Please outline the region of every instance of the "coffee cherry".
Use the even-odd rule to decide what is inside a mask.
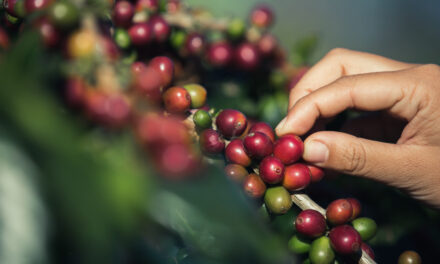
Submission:
[[[242,135],[246,128],[247,124],[247,120],[245,116],[240,112],[236,110],[230,109],[225,109],[220,112],[216,119],[216,124],[218,129],[224,137],[228,139]]]
[[[134,73],[134,86],[136,91],[147,98],[152,102],[159,104],[162,100],[161,87],[162,89],[162,81],[160,73],[151,67],[147,67],[144,63],[140,64],[139,62],[132,66],[132,71],[141,71],[138,73]]]
[[[170,36],[170,43],[173,48],[177,50],[179,50],[184,46],[187,36],[187,35],[184,30],[173,29]]]
[[[339,199],[330,203],[327,208],[326,213],[327,220],[333,225],[339,225],[347,223],[350,219],[352,215],[352,207],[350,203],[350,202],[345,199]]]
[[[311,173],[311,180],[313,183],[318,182],[324,177],[324,172],[321,168],[311,165],[308,164],[307,166],[309,169]]]
[[[253,11],[251,13],[251,18],[250,16],[251,22],[252,24],[258,27],[267,27],[271,25],[274,19],[274,16],[272,11],[271,8],[265,5],[260,5],[256,7],[255,7]]]
[[[169,33],[170,35],[171,28],[168,23],[161,16],[153,16],[149,21],[152,31],[153,37],[156,41],[161,42],[163,42],[168,39]]]
[[[289,240],[288,245],[288,249],[292,252],[296,254],[303,254],[309,252],[311,246],[311,242],[307,239],[303,237],[298,235],[295,235]]]
[[[301,190],[305,188],[310,184],[311,180],[311,178],[310,171],[306,165],[299,163],[295,163],[297,164],[290,165],[285,168],[284,176],[283,181],[282,183],[284,187],[290,191],[296,191]]]
[[[166,87],[170,85],[173,79],[174,75],[174,65],[173,61],[169,58],[165,56],[158,56],[154,58],[149,62],[149,66],[156,70],[159,73],[162,80],[162,87]]]
[[[367,244],[363,242],[361,244],[361,250],[365,252],[369,257],[370,255],[370,258],[374,260],[375,259],[375,255],[374,252],[371,247]]]
[[[66,88],[66,99],[69,104],[73,106],[79,106],[83,104],[85,99],[87,86],[85,82],[82,78],[76,77],[71,77],[67,79]]]
[[[262,56],[269,56],[274,53],[276,48],[277,48],[278,42],[276,38],[272,35],[268,33],[267,33],[260,38],[257,44],[257,46],[258,50]]]
[[[360,203],[357,199],[353,198],[346,198],[347,201],[349,201],[352,207],[353,212],[352,213],[352,217],[351,215],[350,221],[355,219],[359,216],[362,207]]]
[[[266,183],[273,184],[279,183],[282,179],[284,174],[284,166],[282,162],[278,159],[274,157],[268,156],[262,160],[260,164],[259,169],[260,176]]]
[[[126,49],[130,47],[131,43],[131,39],[129,33],[125,30],[121,28],[117,28],[119,29],[115,29],[113,38],[118,47],[119,47],[122,49]]]
[[[256,133],[251,133],[247,135],[244,139],[244,145],[246,150],[250,157],[260,160],[261,159],[272,154],[273,145],[269,137],[264,134],[259,132],[254,132]]]
[[[156,161],[158,167],[161,172],[166,179],[177,180],[182,179],[188,177],[186,176],[194,175],[200,165],[200,160],[198,156],[192,152],[188,146],[184,144],[171,144],[164,147],[158,150],[158,152],[153,155]]]
[[[113,128],[118,128],[124,126],[129,120],[131,113],[131,107],[127,99],[122,94],[114,94],[108,95],[105,99],[105,114],[103,122],[106,125]]]
[[[180,10],[181,5],[180,0],[168,0],[168,2],[166,4],[166,8],[167,12],[172,13],[174,13]]]
[[[42,10],[46,8],[52,4],[53,0],[25,0],[24,3],[24,7],[27,14],[31,14],[33,12],[38,10]]]
[[[297,136],[290,134],[281,137],[275,142],[274,149],[274,156],[281,160],[285,165],[291,164],[299,160],[303,153],[304,149],[304,145],[301,139]]]
[[[248,175],[245,179],[243,183],[243,188],[245,192],[249,197],[254,198],[259,198],[263,196],[265,194],[266,190],[266,186],[262,180],[258,175],[252,173]]]
[[[193,115],[193,119],[194,123],[195,124],[197,129],[202,130],[208,128],[210,128],[212,124],[212,120],[210,115],[207,111],[203,110],[199,110]]]
[[[361,217],[356,219],[352,221],[353,228],[359,233],[363,241],[367,241],[374,237],[377,231],[377,227],[376,223],[373,219],[365,217]]]
[[[225,155],[228,162],[238,164],[247,167],[251,164],[251,160],[250,158],[245,151],[242,140],[240,139],[235,139],[230,142],[227,146],[225,150]]]
[[[0,51],[3,51],[8,49],[10,44],[9,36],[8,35],[4,29],[0,27]]]
[[[50,19],[56,27],[61,28],[70,28],[78,23],[79,17],[79,11],[77,7],[72,2],[68,1],[57,1],[52,4],[48,10],[48,14]]]
[[[44,18],[42,18],[42,19],[36,22],[35,26],[38,32],[39,32],[46,47],[53,47],[57,45],[59,43],[60,39],[60,34],[58,30],[55,27],[48,19]]]
[[[145,63],[138,61],[134,62],[131,66],[131,71],[133,75],[135,75],[139,74],[143,71],[147,69],[147,65]]]
[[[17,9],[19,2],[18,0],[5,0],[2,2],[4,10],[8,13],[7,14],[18,18],[19,17],[19,13]]]
[[[248,43],[243,43],[237,47],[235,53],[235,57],[237,65],[240,69],[245,70],[252,70],[256,68],[259,64],[260,62],[260,56],[259,52],[256,47],[252,44]]]
[[[312,242],[309,253],[309,258],[311,261],[311,263],[318,264],[332,264],[335,258],[335,254],[330,244],[330,239],[327,237],[323,236],[321,237],[316,239]]]
[[[191,108],[199,108],[205,105],[207,97],[207,93],[206,89],[202,86],[198,84],[186,84],[188,85],[184,85],[184,87],[189,93],[191,97]]]
[[[231,61],[233,52],[231,47],[228,43],[224,42],[218,42],[210,45],[207,52],[207,59],[210,64],[217,67],[222,67],[227,65]]]
[[[275,135],[274,131],[270,125],[264,122],[256,122],[258,123],[254,123],[249,130],[249,134],[250,133],[260,132],[266,135],[270,138],[272,142],[275,142]]]
[[[145,11],[155,12],[158,10],[159,6],[159,1],[157,0],[138,0],[135,8],[136,12],[140,12]]]
[[[132,44],[136,46],[138,46],[145,45],[149,43],[152,37],[152,34],[150,24],[143,22],[132,25],[129,29],[128,32],[130,36]]]
[[[329,236],[332,248],[338,253],[345,255],[352,254],[358,252],[360,249],[362,241],[360,236],[358,232],[352,227],[348,225],[343,225],[332,228],[330,232]]]
[[[70,35],[70,36],[67,42],[67,49],[68,55],[72,58],[89,57],[94,53],[96,44],[97,43],[97,39],[95,34],[89,30],[80,30]]]
[[[164,92],[163,97],[165,108],[168,112],[177,114],[186,112],[190,108],[191,102],[191,98],[187,90],[182,87],[178,86],[175,86],[170,88]]]
[[[413,251],[405,251],[399,256],[398,260],[398,264],[421,264],[422,262],[422,260],[420,256],[417,252]]]
[[[264,199],[266,207],[271,213],[276,214],[283,214],[287,212],[291,207],[293,202],[289,193],[285,188],[281,186],[276,186],[278,187],[272,187],[267,189],[264,198]]]
[[[244,180],[248,175],[249,174],[245,167],[242,166],[237,164],[228,164],[225,168],[224,170],[227,177],[232,180],[239,183],[244,181]]]
[[[117,2],[113,10],[113,21],[115,25],[115,26],[120,27],[126,28],[130,26],[132,22],[132,20],[134,13],[134,8],[132,4],[129,2],[124,0],[122,1]]]
[[[212,129],[205,129],[200,135],[200,146],[204,154],[213,155],[222,153],[225,147],[225,142],[221,138],[218,132]]]
[[[227,33],[230,38],[234,40],[240,39],[244,34],[246,29],[246,26],[243,20],[236,18],[229,22],[227,29]]]
[[[186,37],[185,44],[185,48],[189,55],[199,55],[203,52],[205,44],[205,40],[204,40],[203,36],[197,33],[191,33]]]
[[[301,212],[297,217],[295,221],[295,227],[297,232],[307,237],[314,238],[318,237],[323,235],[326,230],[326,224],[324,216],[316,210],[307,209]]]

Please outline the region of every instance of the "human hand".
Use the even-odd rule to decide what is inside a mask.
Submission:
[[[440,67],[432,64],[418,65],[399,62],[371,54],[341,49],[334,49],[306,73],[290,94],[289,112],[286,118],[281,121],[276,130],[279,136],[289,133],[303,135],[309,131],[319,117],[331,118],[349,107],[365,111],[376,111],[383,110],[393,116],[406,120],[407,122],[396,144],[381,142],[353,136],[342,132],[322,131],[310,135],[305,141],[304,159],[309,162],[318,166],[349,174],[361,176],[380,181],[395,187],[405,190],[414,197],[440,209]]]

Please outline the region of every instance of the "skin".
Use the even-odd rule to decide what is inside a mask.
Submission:
[[[344,173],[373,179],[407,191],[412,196],[436,208],[440,208],[440,66],[432,64],[420,65],[400,62],[371,54],[338,48],[331,51],[304,75],[299,83],[291,90],[288,114],[276,128],[278,136],[290,133],[301,135],[309,134],[319,118],[329,119],[349,108],[364,111],[373,112],[375,114],[349,122],[342,132],[320,131],[310,134],[305,141],[304,159],[318,166]]]

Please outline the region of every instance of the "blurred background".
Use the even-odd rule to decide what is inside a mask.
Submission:
[[[225,178],[221,166],[209,165],[204,174],[184,182],[167,181],[158,176],[149,159],[133,139],[133,131],[111,132],[87,121],[76,112],[66,106],[61,96],[60,56],[48,56],[32,35],[26,35],[0,59],[0,263],[14,264],[29,263],[178,263],[186,264],[301,263],[301,258],[288,251],[287,242],[294,233],[293,220],[300,210],[295,206],[284,216],[270,216],[261,213],[261,201],[250,201],[243,193],[240,187]],[[250,10],[258,3],[267,3],[275,10],[276,20],[272,30],[288,53],[296,54],[300,41],[309,38],[312,52],[306,62],[313,64],[334,47],[341,47],[370,52],[400,60],[419,63],[440,63],[440,1],[374,0],[359,2],[344,0],[295,1],[287,0],[256,1],[252,0],[185,0],[189,6],[205,8],[218,17],[240,17],[247,20]],[[325,208],[330,201],[343,197],[356,197],[362,202],[363,210],[362,215],[375,219],[379,227],[377,236],[369,242],[375,251],[377,263],[394,263],[403,250],[419,251],[425,263],[438,263],[438,249],[440,245],[440,213],[415,201],[400,191],[372,181],[342,175],[334,178],[327,178],[308,189],[309,195]],[[230,98],[211,96],[212,104],[222,107],[236,107],[255,118],[260,118],[274,125],[285,115],[287,95],[283,79],[276,95],[258,94],[263,100],[257,113],[255,104],[243,104],[246,95],[229,94]],[[239,75],[236,87],[244,88]],[[337,123],[347,119],[345,114]]]

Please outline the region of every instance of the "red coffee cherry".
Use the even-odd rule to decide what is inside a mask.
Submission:
[[[358,232],[352,227],[348,225],[344,225],[335,227],[330,231],[329,236],[332,248],[338,253],[343,255],[347,255],[359,252],[361,245],[362,241],[360,236]]]
[[[131,66],[131,71],[133,75],[135,75],[140,73],[145,70],[146,70],[147,66],[145,63],[138,61],[136,62],[134,62]]]
[[[307,165],[311,173],[311,181],[314,182],[318,182],[324,177],[324,173],[323,169],[320,168],[313,165],[307,164],[309,165]]]
[[[60,41],[60,37],[61,39],[60,33],[56,27],[47,18],[43,18],[36,21],[35,26],[35,27],[40,34],[44,43],[46,47],[55,47]]]
[[[134,70],[137,71],[139,70],[139,73],[134,73],[134,87],[137,92],[147,98],[152,102],[159,104],[162,100],[161,87],[162,89],[162,81],[160,73],[151,67],[147,67],[143,68],[143,66],[138,65]],[[133,71],[133,67],[132,70]]]
[[[156,165],[164,177],[168,179],[174,180],[178,180],[186,178],[195,174],[200,166],[200,157],[195,154],[187,145],[183,144],[171,144],[163,147],[157,150],[153,155]]]
[[[197,33],[190,33],[186,38],[185,44],[185,48],[189,55],[199,55],[203,52],[205,44],[205,40],[204,40],[203,36]]]
[[[285,165],[291,164],[299,160],[302,155],[304,150],[304,146],[303,142],[299,137],[295,135],[289,134],[290,135],[285,135],[280,138],[275,142],[274,149],[274,156],[281,160]]]
[[[284,177],[282,183],[285,188],[290,191],[296,191],[301,190],[305,188],[310,184],[311,180],[311,176],[310,171],[306,165],[301,163],[295,163],[297,164],[290,165],[285,168]]]
[[[248,175],[245,179],[243,184],[243,188],[245,192],[249,197],[254,198],[259,198],[263,196],[266,190],[266,186],[262,179],[257,175],[253,173]]]
[[[227,146],[225,150],[225,155],[228,162],[238,164],[247,167],[251,164],[251,160],[249,156],[247,154],[244,148],[243,143],[241,139],[235,139],[230,142]]]
[[[190,108],[191,102],[191,98],[187,90],[182,87],[178,86],[174,86],[165,91],[163,95],[163,99],[165,107],[165,108],[168,112],[177,114],[186,112]]]
[[[266,33],[260,39],[257,44],[257,47],[259,51],[262,56],[269,56],[273,54],[278,45],[278,41],[277,40],[272,34]]]
[[[157,42],[163,42],[167,40],[171,30],[171,28],[168,23],[163,17],[159,16],[153,16],[149,21],[150,26],[151,26],[153,37]]]
[[[25,0],[24,2],[24,6],[26,13],[26,14],[30,14],[35,11],[37,10],[41,10],[46,8],[52,4],[53,0]]]
[[[254,132],[256,133],[251,133],[247,135],[244,139],[244,145],[246,150],[250,157],[260,160],[261,159],[272,154],[273,147],[273,143],[272,142],[268,136],[264,134],[259,132]]]
[[[242,166],[237,164],[229,164],[225,167],[224,172],[225,170],[225,175],[230,179],[231,179],[236,182],[243,182],[244,180],[249,174],[245,167]]]
[[[252,70],[256,68],[259,64],[260,62],[260,54],[258,50],[253,44],[247,43],[243,43],[237,47],[235,53],[235,57],[237,65],[240,69],[245,70]]]
[[[326,222],[324,216],[316,210],[307,209],[301,212],[297,217],[295,221],[295,227],[298,232],[303,235],[312,238],[316,238],[323,235],[326,230]]]
[[[273,142],[275,142],[275,135],[274,131],[270,125],[264,122],[256,122],[258,123],[254,123],[249,130],[249,133],[260,132],[267,135],[271,140]]]
[[[219,114],[216,119],[216,124],[218,129],[224,137],[228,139],[242,135],[246,128],[247,124],[247,120],[244,114],[236,110],[230,109],[226,109],[222,111]]]
[[[129,27],[132,23],[132,19],[134,15],[134,8],[132,4],[128,1],[123,0],[125,1],[121,1],[117,2],[113,10],[113,21],[116,27],[121,27],[125,28]]]
[[[159,6],[159,1],[157,0],[138,0],[136,4],[136,12],[140,12],[145,10],[153,12],[155,12],[158,10]]]
[[[263,159],[260,164],[259,169],[260,177],[267,183],[271,184],[275,184],[281,182],[283,178],[284,172],[284,164],[278,159],[274,157],[268,156]]]
[[[274,17],[273,10],[272,12],[271,8],[265,5],[261,5],[257,6],[252,10],[250,19],[252,24],[258,27],[267,27],[271,25],[273,23]]]
[[[361,249],[370,256],[370,258],[374,260],[375,259],[375,255],[374,252],[371,247],[367,244],[363,242],[361,244]]]
[[[226,66],[231,60],[233,51],[231,45],[226,42],[218,42],[210,45],[207,52],[207,59],[210,64],[214,66],[221,67]]]
[[[349,221],[351,221],[355,219],[360,215],[362,206],[361,207],[361,203],[355,198],[346,198],[347,202],[348,200],[352,207],[352,215]]]
[[[326,213],[327,220],[333,225],[339,225],[347,223],[350,219],[352,217],[353,211],[351,204],[348,200],[344,199],[339,199],[330,203],[327,208]]]
[[[166,87],[170,85],[173,79],[174,75],[174,65],[173,61],[169,58],[165,56],[158,56],[154,58],[149,62],[149,66],[156,70],[159,73],[162,80],[162,87]]]
[[[132,44],[136,46],[146,45],[150,42],[152,35],[151,28],[149,24],[144,22],[140,23],[138,23],[131,26],[128,31]]]
[[[218,132],[212,129],[205,129],[200,135],[200,146],[203,152],[203,153],[213,155],[222,153],[225,147],[225,143],[221,137],[220,136]]]

